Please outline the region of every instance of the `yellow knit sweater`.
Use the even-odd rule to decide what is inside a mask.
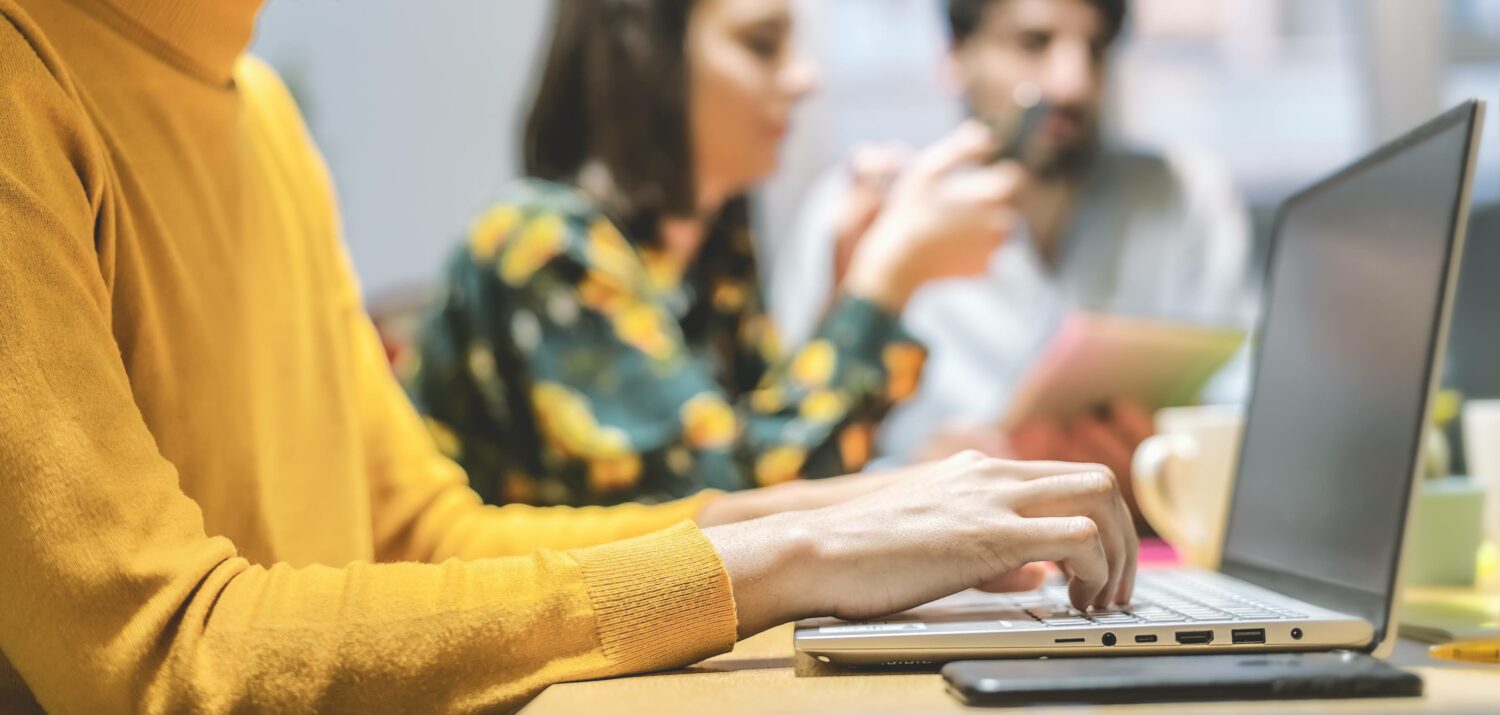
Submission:
[[[481,506],[458,469],[438,455],[387,369],[344,257],[330,183],[287,92],[268,68],[243,58],[260,0],[0,0],[0,711],[290,711],[423,712],[518,706],[548,683],[685,664],[731,647],[737,626],[729,581],[714,550],[690,522],[700,499],[659,506],[569,510]]]

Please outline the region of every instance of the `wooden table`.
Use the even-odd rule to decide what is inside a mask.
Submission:
[[[943,713],[969,710],[945,692],[942,678],[936,674],[866,674],[825,677],[797,677],[793,649],[790,624],[743,641],[734,651],[681,671],[552,686],[523,710],[528,715],[555,713],[691,713],[702,715],[732,715],[743,713]],[[1399,644],[1391,662],[1418,671],[1426,682],[1426,695],[1423,699],[1233,703],[1047,709],[1027,708],[1026,713],[1047,712],[1322,713],[1500,713],[1500,666],[1452,664],[1428,658],[1425,646],[1404,641]]]

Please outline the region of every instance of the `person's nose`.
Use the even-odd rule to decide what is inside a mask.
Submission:
[[[1080,40],[1059,40],[1055,40],[1048,54],[1045,72],[1041,82],[1043,93],[1047,100],[1055,105],[1068,106],[1086,102],[1093,93],[1098,82],[1099,67],[1094,60],[1090,43]]]
[[[810,58],[803,54],[797,54],[781,72],[780,84],[782,92],[794,103],[802,99],[816,90],[820,82],[819,72],[817,66]]]

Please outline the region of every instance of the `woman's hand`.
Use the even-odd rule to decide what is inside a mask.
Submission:
[[[918,474],[925,474],[933,466],[924,464],[895,470],[861,473],[811,480],[795,480],[771,486],[724,494],[708,501],[695,518],[696,523],[703,528],[740,522],[786,512],[811,510],[845,502]]]
[[[835,222],[834,285],[841,286],[860,243],[884,207],[892,186],[910,160],[912,151],[903,144],[892,142],[855,146],[848,161],[849,187]]]
[[[989,129],[970,120],[918,155],[896,181],[879,216],[860,242],[843,285],[848,292],[873,301],[897,313],[909,297],[922,283],[941,278],[977,275],[985,271],[990,255],[1010,234],[1018,219],[1013,205],[1024,184],[1025,172],[1012,161],[989,166],[979,165],[997,149]]]
[[[926,468],[927,474],[896,479],[882,488],[839,504],[809,511],[792,512],[705,530],[730,572],[743,636],[798,618],[828,615],[848,619],[865,619],[900,611],[974,586],[1006,587],[1035,580],[1021,571],[1030,563],[1055,561],[1068,577],[1071,602],[1078,608],[1128,602],[1133,587],[1137,540],[1112,472],[1099,465],[1012,462],[966,453]]]

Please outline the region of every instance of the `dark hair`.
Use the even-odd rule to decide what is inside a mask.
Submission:
[[[687,25],[695,0],[560,0],[556,5],[552,37],[540,83],[524,129],[524,170],[529,176],[577,185],[582,170],[591,162],[598,162],[608,173],[610,195],[598,197],[636,240],[655,241],[655,228],[661,216],[697,214],[693,153],[688,115]]]
[[[986,13],[991,6],[1004,0],[948,0],[948,8],[947,12],[952,44],[956,46],[963,44],[979,29]],[[1127,12],[1126,0],[1087,0],[1099,13],[1104,23],[1106,42],[1113,42],[1122,30]]]

